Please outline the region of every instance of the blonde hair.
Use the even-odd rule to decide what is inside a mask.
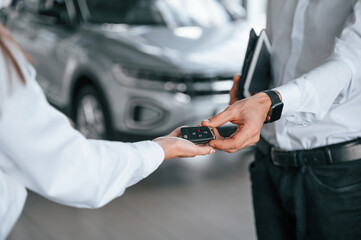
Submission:
[[[9,68],[11,64],[15,69],[15,70],[19,77],[22,82],[25,83],[25,77],[23,72],[22,71],[18,62],[5,42],[5,41],[9,42],[19,48],[27,59],[31,62],[29,57],[16,42],[10,34],[2,24],[0,22],[0,46],[4,53],[6,58],[7,58],[11,61],[7,62],[7,67]]]

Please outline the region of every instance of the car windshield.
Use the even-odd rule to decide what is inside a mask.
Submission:
[[[220,26],[233,20],[232,17],[220,0],[81,0],[80,2],[82,6],[83,12],[88,20],[92,22],[103,23],[120,23],[134,25],[166,25],[172,27],[197,26],[209,27]]]

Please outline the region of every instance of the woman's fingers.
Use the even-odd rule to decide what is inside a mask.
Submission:
[[[180,129],[184,127],[188,127],[186,126],[182,126],[180,127],[179,127],[174,130],[169,134],[166,136],[175,137],[180,137],[181,136],[181,132]]]
[[[161,137],[154,140],[153,141],[157,143],[163,148],[165,156],[165,160],[173,158],[192,157],[194,157],[198,155],[206,155],[214,153],[215,151],[212,147],[208,146],[203,146],[197,145],[187,140],[181,138],[169,136],[165,136],[167,137]]]

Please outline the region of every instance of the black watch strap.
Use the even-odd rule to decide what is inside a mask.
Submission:
[[[281,117],[282,112],[283,108],[283,103],[280,98],[278,94],[275,91],[271,90],[266,90],[268,91],[264,91],[270,98],[272,102],[271,107],[266,119],[265,123],[270,123],[280,119]]]

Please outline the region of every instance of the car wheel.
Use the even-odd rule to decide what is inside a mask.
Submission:
[[[87,138],[96,139],[111,139],[111,130],[109,114],[108,115],[107,107],[95,87],[89,85],[80,89],[76,97],[75,102],[74,116],[75,124],[76,128]]]

